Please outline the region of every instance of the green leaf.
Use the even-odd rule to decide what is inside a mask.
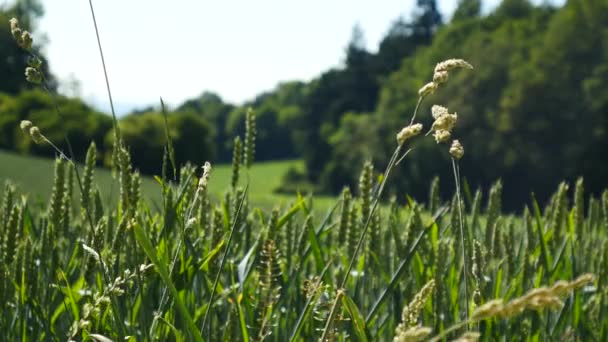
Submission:
[[[200,342],[204,341],[204,340],[198,329],[195,325],[182,299],[172,281],[169,275],[169,272],[164,263],[161,263],[157,257],[156,252],[151,242],[139,224],[135,223],[132,228],[134,231],[136,239],[138,243],[155,266],[160,276],[172,295],[183,320],[185,321],[187,328],[190,334],[195,341]]]
[[[350,317],[351,317],[354,328],[354,330],[357,335],[357,340],[365,342],[368,341],[367,336],[365,318],[361,315],[360,311],[356,305],[348,295],[345,292],[341,298],[342,302],[345,307],[349,313]]]

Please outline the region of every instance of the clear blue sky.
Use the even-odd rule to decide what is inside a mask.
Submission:
[[[260,92],[272,89],[280,81],[295,80],[310,80],[329,68],[340,65],[344,57],[344,48],[349,40],[353,26],[357,23],[363,28],[368,48],[374,51],[392,21],[398,17],[411,15],[416,0],[322,0],[292,1],[268,0],[248,1],[225,0],[215,1],[193,0],[170,1],[164,0],[95,0],[94,4],[114,98],[120,115],[133,108],[157,103],[160,95],[170,104],[176,105],[207,90],[216,92],[227,101],[238,103],[251,99]],[[46,11],[37,29],[47,35],[46,52],[52,69],[64,86],[60,89],[65,93],[82,96],[87,102],[104,111],[109,108],[89,7],[88,0],[42,0]],[[449,18],[458,0],[438,0],[445,18]],[[495,6],[500,0],[484,0],[485,11]],[[76,94],[69,80],[79,80],[80,92]],[[1,5],[12,1],[0,0]]]

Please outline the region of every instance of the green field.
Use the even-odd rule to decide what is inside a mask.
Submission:
[[[4,184],[7,179],[16,185],[21,193],[27,194],[34,203],[46,202],[50,196],[53,182],[53,161],[49,159],[22,155],[0,150],[0,184]],[[249,175],[251,181],[250,190],[250,199],[254,205],[266,208],[271,208],[278,205],[285,206],[297,199],[295,195],[278,194],[274,192],[281,182],[282,177],[289,167],[304,168],[303,162],[295,160],[284,161],[262,162],[254,164]],[[212,174],[209,185],[210,193],[217,198],[221,197],[226,189],[230,188],[231,174],[231,165],[218,165],[213,167]],[[103,198],[107,201],[115,199],[118,192],[118,183],[109,169],[99,168],[95,172],[95,179]],[[161,200],[161,188],[153,177],[142,177],[142,193],[148,204],[153,207],[157,207]],[[334,202],[334,198],[326,196],[315,196],[315,207],[323,209],[330,207]],[[247,177],[246,170],[242,168],[240,184],[245,187]]]

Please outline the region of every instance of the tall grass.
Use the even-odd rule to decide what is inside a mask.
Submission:
[[[63,153],[56,159],[54,174],[40,175],[54,180],[48,203],[33,204],[8,182],[4,187],[0,207],[0,340],[138,340],[212,341],[387,340],[454,339],[556,340],[561,339],[604,340],[608,338],[607,302],[608,292],[608,189],[601,198],[590,198],[585,211],[583,180],[578,180],[572,196],[564,182],[543,210],[533,197],[528,205],[522,203],[523,215],[506,214],[501,211],[501,182],[497,182],[489,191],[487,209],[483,210],[481,188],[471,203],[460,199],[460,175],[456,163],[463,151],[454,151],[455,201],[442,201],[438,182],[433,182],[429,203],[391,201],[388,206],[379,206],[391,173],[407,155],[409,143],[423,128],[414,123],[418,105],[408,125],[397,135],[398,145],[378,185],[372,163],[364,165],[359,189],[345,189],[341,199],[326,211],[314,210],[315,197],[294,196],[292,203],[265,210],[252,206],[249,185],[266,181],[250,174],[255,148],[255,117],[251,110],[247,116],[247,134],[235,147],[231,180],[223,197],[213,198],[207,190],[215,179],[208,166],[174,165],[169,139],[166,158],[180,175],[179,181],[162,176],[157,183],[162,202],[156,209],[142,199],[140,178],[117,131],[115,153],[116,181],[120,196],[108,203],[101,202],[90,160],[94,160],[95,146],[90,147],[83,172]],[[447,70],[461,62],[451,60],[437,67],[433,81],[421,89],[419,103],[447,80]],[[49,144],[42,131],[31,137]],[[246,171],[245,187],[238,181]],[[438,141],[446,136],[445,131],[435,136]],[[475,288],[471,299],[468,295],[468,287]]]

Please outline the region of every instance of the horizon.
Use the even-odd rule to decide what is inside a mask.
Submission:
[[[158,107],[160,97],[172,108],[205,92],[216,93],[226,102],[239,105],[252,100],[258,95],[271,90],[281,83],[291,81],[310,81],[329,69],[341,66],[353,27],[358,24],[364,33],[367,50],[374,52],[394,21],[401,17],[410,18],[415,7],[415,0],[400,1],[396,0],[385,1],[381,6],[361,1],[338,1],[327,4],[317,0],[303,5],[290,5],[274,0],[266,0],[254,3],[237,1],[216,3],[212,6],[194,1],[186,1],[180,5],[178,12],[169,14],[160,1],[147,1],[145,7],[141,0],[120,3],[116,1],[95,2],[94,5],[117,115],[122,116],[135,110],[151,106]],[[60,83],[59,92],[68,96],[79,97],[94,108],[107,113],[111,112],[88,2],[84,1],[68,1],[56,2],[51,6],[49,0],[42,0],[45,12],[35,28],[35,39],[45,41],[43,53],[49,60],[51,71]],[[437,0],[445,23],[449,20],[459,0]],[[483,0],[483,13],[489,13],[500,0]],[[135,25],[129,25],[133,14],[146,7],[147,11]],[[79,53],[65,54],[75,46],[79,46]],[[6,5],[14,1],[0,0],[0,5]],[[312,26],[308,18],[314,16],[316,20]],[[551,1],[561,5],[564,0]],[[543,0],[534,0],[535,5]]]

